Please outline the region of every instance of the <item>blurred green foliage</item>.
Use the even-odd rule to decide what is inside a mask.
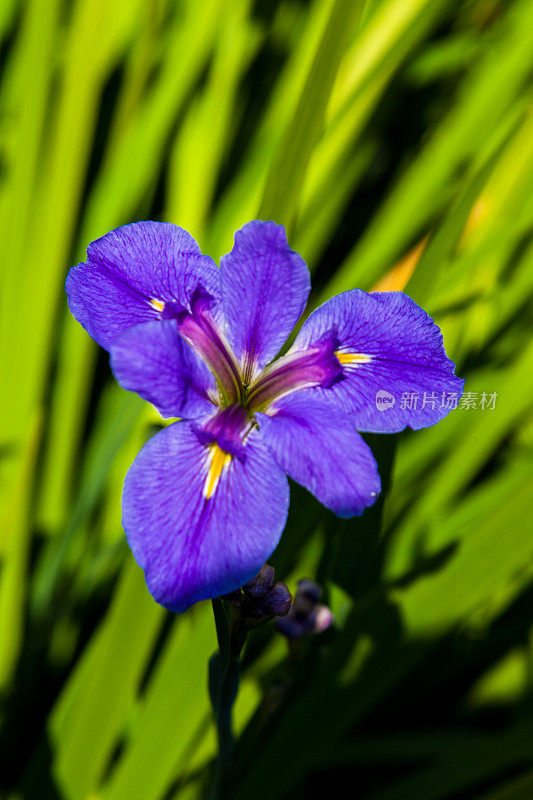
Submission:
[[[154,410],[114,384],[104,355],[68,314],[62,285],[68,266],[82,259],[87,243],[120,224],[145,217],[169,220],[188,229],[214,258],[229,250],[235,228],[260,215],[283,223],[314,274],[314,303],[349,287],[404,288],[436,318],[468,392],[498,393],[494,409],[458,409],[434,429],[391,437],[369,436],[387,486],[380,503],[360,519],[340,522],[295,486],[287,530],[272,563],[293,589],[299,577],[314,577],[324,585],[337,619],[336,629],[302,645],[297,658],[288,659],[286,644],[269,625],[250,637],[235,717],[238,736],[232,785],[235,800],[337,795],[346,783],[361,800],[529,800],[533,796],[532,703],[533,545],[531,514],[533,447],[533,352],[531,341],[533,278],[533,3],[529,0],[202,0],[26,0],[5,0],[0,6],[0,240],[2,244],[0,314],[0,674],[3,743],[0,749],[2,796],[14,800],[192,800],[205,796],[216,744],[206,688],[206,664],[217,643],[208,603],[175,618],[154,603],[125,544],[120,522],[120,493],[124,475],[138,449],[161,421]]]

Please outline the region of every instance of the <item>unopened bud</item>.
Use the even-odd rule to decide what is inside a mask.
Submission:
[[[225,597],[233,604],[235,614],[245,627],[252,627],[261,622],[273,617],[283,616],[288,613],[292,602],[292,596],[285,584],[281,582],[274,583],[275,570],[270,566],[265,564],[258,574],[240,589]]]
[[[322,593],[321,588],[312,581],[305,579],[299,582],[294,601],[288,614],[282,618],[276,619],[276,625],[279,631],[291,639],[297,639],[308,633],[319,633],[330,627],[334,620],[333,615],[329,607],[318,602]]]
[[[297,598],[301,601],[305,599],[316,604],[318,603],[322,595],[322,590],[318,584],[308,579],[303,579],[298,582],[297,593]]]
[[[272,566],[265,564],[256,576],[246,583],[242,588],[245,594],[251,597],[262,597],[270,591],[274,584],[275,571]]]

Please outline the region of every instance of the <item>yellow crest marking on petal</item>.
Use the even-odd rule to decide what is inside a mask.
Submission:
[[[224,469],[231,463],[232,456],[215,443],[209,446],[210,453],[209,456],[209,465],[203,492],[205,498],[209,499],[215,492]]]
[[[158,311],[162,312],[164,308],[165,303],[155,298],[150,299],[150,303],[154,309],[155,308]]]
[[[348,365],[354,363],[367,363],[372,360],[372,356],[358,353],[349,353],[337,351],[336,350],[335,354],[337,358],[342,365]]]

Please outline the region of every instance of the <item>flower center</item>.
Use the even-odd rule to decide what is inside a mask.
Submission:
[[[330,385],[342,376],[342,365],[335,352],[338,343],[336,337],[329,332],[320,340],[303,351],[291,352],[266,367],[251,386],[246,386],[243,380],[241,370],[229,344],[218,327],[211,313],[212,299],[203,293],[198,293],[191,302],[191,309],[175,311],[180,333],[204,360],[215,377],[220,392],[219,409],[197,429],[198,438],[208,449],[208,463],[203,494],[208,499],[214,495],[221,476],[230,466],[234,458],[245,459],[245,439],[255,425],[254,412],[264,411],[277,399],[300,389]]]
[[[272,402],[295,391],[318,386],[328,387],[343,375],[342,361],[336,352],[338,342],[333,332],[328,332],[318,341],[304,350],[288,353],[266,367],[250,386],[245,383],[242,370],[227,340],[213,316],[214,299],[200,285],[195,292],[187,309],[168,302],[164,307],[163,316],[175,318],[181,335],[202,358],[214,376],[219,390],[219,405],[221,409],[204,427],[205,444],[216,443],[224,452],[236,455],[252,425],[254,412],[266,410]]]
[[[226,453],[232,456],[243,457],[243,438],[249,431],[253,423],[246,408],[240,404],[235,404],[219,410],[206,421],[198,432],[198,437],[203,444],[210,445],[216,444]]]
[[[246,409],[239,403],[219,410],[200,427],[196,429],[196,434],[201,443],[206,446],[207,452],[206,472],[203,493],[208,501],[215,493],[223,473],[230,468],[234,458],[245,460],[244,440],[253,423]]]

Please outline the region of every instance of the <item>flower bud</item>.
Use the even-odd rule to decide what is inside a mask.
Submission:
[[[276,619],[276,625],[279,631],[290,639],[297,639],[308,633],[319,633],[330,627],[335,619],[328,606],[319,603],[322,592],[321,588],[311,580],[304,579],[299,582],[294,601],[288,613],[282,618]]]
[[[283,616],[288,613],[292,602],[292,596],[286,585],[281,582],[274,583],[275,570],[269,565],[264,565],[258,574],[240,589],[225,597],[233,604],[234,614],[245,627],[252,627],[261,622],[273,617]]]
[[[270,591],[274,584],[275,571],[272,566],[265,564],[256,576],[249,581],[242,587],[245,594],[251,597],[262,597]]]

